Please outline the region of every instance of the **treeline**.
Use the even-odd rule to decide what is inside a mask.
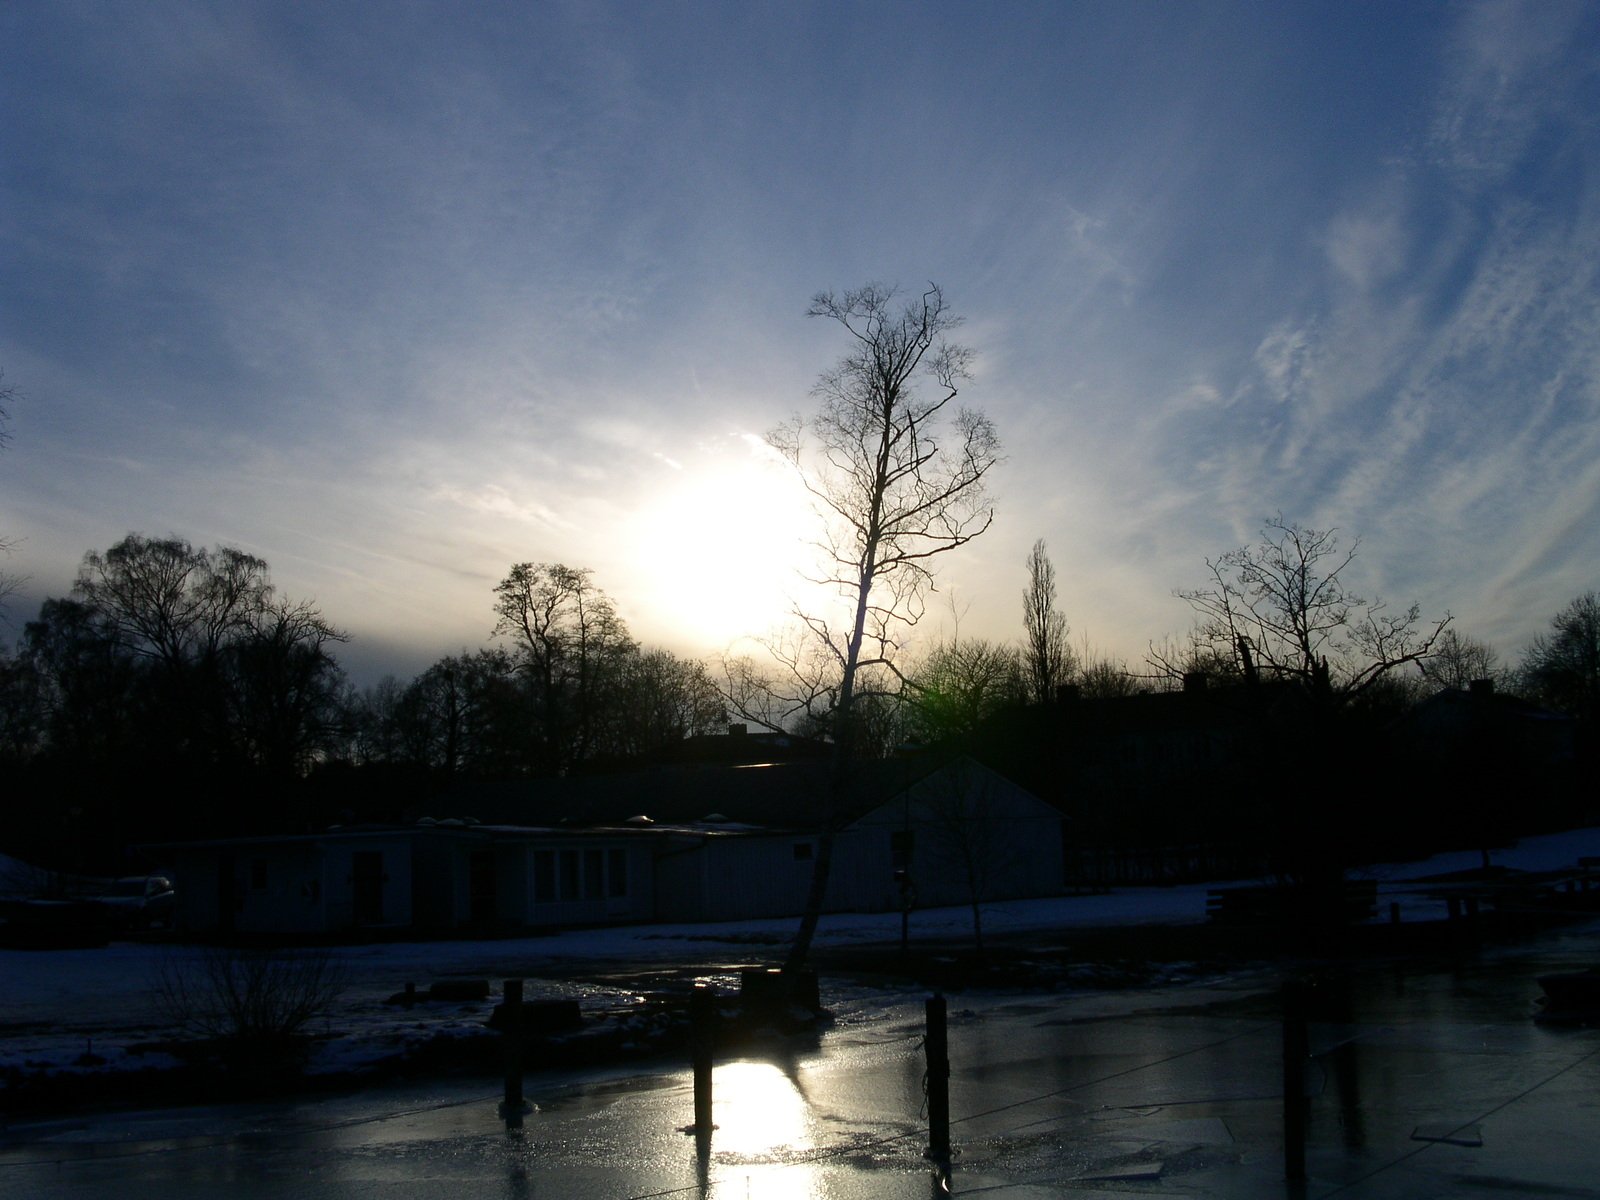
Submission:
[[[86,554],[69,597],[48,599],[0,663],[0,809],[8,851],[62,867],[110,869],[126,847],[165,840],[319,829],[334,821],[395,820],[425,810],[429,797],[458,779],[554,776],[664,756],[688,735],[720,731],[728,717],[826,739],[835,733],[837,662],[775,642],[766,660],[724,659],[714,676],[705,664],[639,644],[588,569],[533,562],[515,564],[493,592],[494,644],[442,657],[415,678],[354,689],[335,656],[346,637],[311,604],[280,595],[263,560],[241,551],[131,534],[106,551]],[[1575,597],[1514,664],[1448,625],[1353,596],[1341,581],[1352,556],[1331,535],[1278,520],[1267,523],[1261,541],[1210,561],[1210,585],[1184,593],[1199,618],[1186,638],[1155,644],[1137,666],[1069,643],[1066,617],[1057,609],[1055,573],[1041,541],[1029,556],[1018,641],[950,637],[913,656],[880,660],[863,669],[851,712],[853,753],[882,757],[913,745],[959,741],[975,746],[1012,711],[1070,694],[1087,701],[1171,689],[1198,672],[1219,686],[1261,680],[1301,690],[1346,751],[1427,694],[1490,678],[1498,689],[1579,718],[1580,755],[1592,758],[1600,684],[1600,593]]]
[[[642,646],[632,638],[609,597],[593,583],[591,571],[560,564],[517,563],[495,590],[496,635],[508,644],[442,658],[407,685],[390,678],[352,699],[350,756],[353,763],[419,766],[446,776],[547,776],[653,754],[693,734],[720,731],[726,719],[721,695],[703,663]]]
[[[494,592],[499,645],[444,657],[408,683],[390,679],[363,692],[352,688],[335,654],[347,637],[309,603],[280,596],[263,560],[235,549],[195,547],[183,540],[130,534],[107,551],[86,554],[69,597],[47,599],[10,654],[0,655],[0,766],[6,777],[2,810],[8,850],[68,869],[116,869],[125,847],[168,840],[315,829],[337,820],[392,820],[454,778],[555,774],[659,751],[691,734],[722,728],[725,709],[704,665],[639,645],[588,571],[550,564],[518,563]]]
[[[1048,702],[1066,690],[1079,699],[1103,699],[1174,690],[1196,675],[1217,686],[1265,682],[1293,687],[1317,715],[1383,724],[1437,692],[1489,682],[1496,691],[1576,718],[1591,749],[1600,708],[1600,592],[1587,591],[1566,604],[1514,662],[1453,626],[1451,615],[1425,619],[1417,605],[1399,608],[1355,594],[1344,578],[1360,542],[1343,545],[1336,531],[1307,527],[1278,516],[1265,521],[1258,541],[1205,561],[1210,577],[1204,586],[1174,592],[1195,611],[1195,623],[1185,636],[1151,643],[1142,662],[1135,664],[1069,643],[1066,617],[1056,609],[1056,574],[1040,540],[1027,558],[1028,586],[1023,595],[1023,637],[1016,645],[975,638],[943,641],[902,674],[914,704],[898,713],[896,733],[932,738],[971,731],[1007,707]]]

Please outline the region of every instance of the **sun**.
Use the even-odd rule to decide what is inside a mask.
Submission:
[[[796,596],[807,587],[799,572],[815,557],[811,544],[818,534],[817,518],[796,476],[760,438],[746,434],[726,440],[676,467],[639,505],[632,523],[630,565],[649,621],[686,643],[704,649],[721,648],[743,637],[764,635],[787,619]]]

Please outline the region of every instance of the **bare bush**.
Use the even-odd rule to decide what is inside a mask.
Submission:
[[[192,957],[166,959],[160,968],[156,984],[157,1003],[166,1016],[192,1035],[251,1043],[281,1042],[296,1035],[310,1022],[327,1011],[346,985],[343,963],[326,950],[269,951],[211,947]]]

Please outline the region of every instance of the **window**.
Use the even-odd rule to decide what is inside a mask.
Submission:
[[[604,852],[599,849],[588,849],[583,852],[583,896],[585,900],[595,901],[604,898]]]
[[[628,895],[627,859],[626,851],[622,849],[612,849],[607,852],[607,893],[610,898],[618,899]]]
[[[560,851],[559,893],[561,901],[575,901],[579,899],[579,853],[574,848]]]
[[[556,856],[554,850],[536,850],[533,855],[534,877],[534,898],[536,902],[553,902],[557,899],[556,882]]]
[[[813,859],[813,847],[811,843],[807,842],[793,843],[793,857],[795,861],[807,861]]]

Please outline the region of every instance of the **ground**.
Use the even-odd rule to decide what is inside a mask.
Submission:
[[[504,978],[525,978],[529,1001],[573,1001],[584,1015],[581,1032],[553,1034],[535,1044],[536,1066],[624,1060],[677,1050],[686,1036],[684,1001],[693,982],[708,982],[732,1003],[742,969],[780,960],[792,923],[768,921],[698,926],[645,926],[490,941],[440,941],[348,946],[330,952],[342,984],[337,999],[306,1026],[304,1038],[265,1057],[187,1037],[160,997],[162,976],[197,968],[207,950],[156,941],[120,941],[99,949],[0,952],[0,1106],[15,1113],[92,1102],[211,1097],[253,1091],[342,1086],[378,1075],[497,1070],[502,1043],[486,1023]],[[856,1013],[934,988],[1061,993],[1185,983],[1250,972],[1269,959],[1295,953],[1409,954],[1437,939],[1443,903],[1415,881],[1478,865],[1474,853],[1374,870],[1380,889],[1380,916],[1356,946],[1284,944],[1255,930],[1226,929],[1206,923],[1206,886],[1137,889],[985,906],[985,954],[975,955],[965,908],[914,913],[903,954],[899,914],[842,914],[824,920],[814,956],[827,1009]],[[1600,853],[1600,828],[1525,840],[1495,854],[1496,866],[1542,872]],[[434,982],[485,980],[484,999],[428,999]],[[423,998],[410,1005],[390,1002],[410,983]],[[1399,905],[1400,926],[1388,923],[1390,904]]]

